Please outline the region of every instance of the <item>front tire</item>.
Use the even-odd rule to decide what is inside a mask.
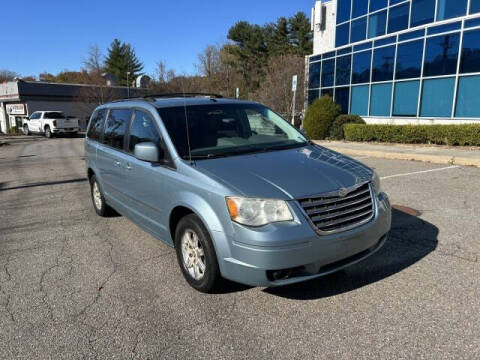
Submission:
[[[221,278],[217,259],[214,247],[208,232],[201,220],[194,214],[190,214],[181,219],[176,229],[175,238],[175,246],[178,262],[184,277],[190,286],[203,293],[210,293],[219,285]]]
[[[51,139],[53,135],[49,126],[46,126],[45,129],[45,137],[50,139],[50,137]]]
[[[30,135],[30,131],[29,130],[28,125],[24,125],[23,129],[24,135],[28,136]]]

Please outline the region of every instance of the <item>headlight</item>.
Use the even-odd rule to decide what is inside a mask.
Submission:
[[[381,182],[379,177],[377,173],[374,170],[374,174],[372,180],[372,181],[375,191],[377,195],[381,193],[382,191],[381,186]]]
[[[261,226],[269,223],[294,220],[292,214],[286,202],[281,200],[259,199],[235,197],[227,197],[226,200],[228,210],[232,220],[243,225],[254,226]]]

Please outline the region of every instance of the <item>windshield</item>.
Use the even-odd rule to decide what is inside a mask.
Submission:
[[[197,159],[236,155],[244,153],[271,151],[303,146],[307,144],[307,139],[285,120],[271,110],[261,105],[253,104],[211,104],[213,105],[191,106],[183,107],[161,108],[158,111],[180,156],[186,159],[189,157],[185,115],[187,114],[190,138],[190,143],[192,158]]]
[[[65,117],[64,113],[60,112],[47,112],[44,114],[44,118],[49,119],[64,119]]]

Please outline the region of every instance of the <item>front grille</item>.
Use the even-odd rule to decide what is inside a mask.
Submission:
[[[327,233],[332,233],[344,231],[355,227],[365,223],[372,219],[374,214],[374,204],[372,200],[372,193],[369,182],[349,191],[343,196],[339,196],[339,191],[332,193],[297,200],[317,230]]]

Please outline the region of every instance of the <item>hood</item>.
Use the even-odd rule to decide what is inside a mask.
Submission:
[[[359,162],[343,155],[316,145],[310,145],[304,147],[286,150],[268,152],[197,161],[196,169],[208,176],[246,197],[273,198],[287,200],[300,198],[338,190],[343,187],[348,188],[371,179],[373,174],[372,170]]]

